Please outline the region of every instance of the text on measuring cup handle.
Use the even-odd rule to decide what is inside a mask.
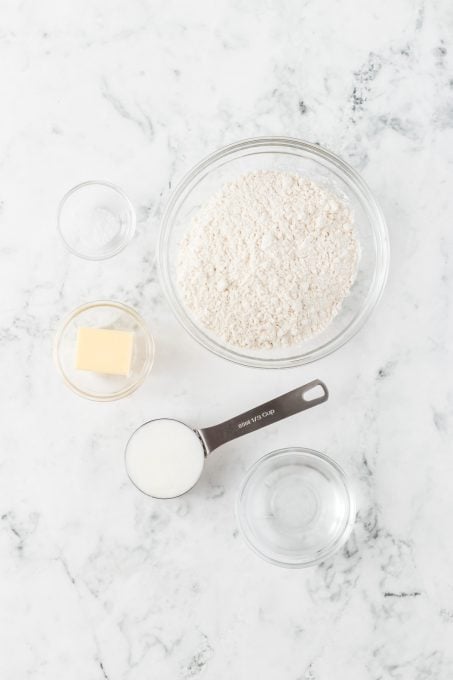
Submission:
[[[269,409],[253,416],[246,420],[239,422],[237,426],[240,430],[250,425],[260,421],[267,417],[271,416],[275,414],[275,409]]]

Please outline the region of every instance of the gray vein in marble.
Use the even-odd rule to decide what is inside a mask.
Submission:
[[[10,514],[3,514],[0,518],[2,522],[5,522],[9,530],[14,536],[16,540],[15,542],[16,544],[15,548],[22,558],[22,553],[24,546],[24,539],[18,529],[14,525]]]
[[[298,108],[299,106],[299,111],[301,115],[305,115],[307,112],[307,106],[304,100],[300,99],[299,101]]]
[[[22,559],[27,546],[27,541],[35,532],[38,526],[40,518],[39,514],[35,512],[30,513],[25,519],[18,518],[12,510],[1,515],[0,520],[12,535],[14,538],[15,550]]]
[[[101,80],[101,93],[103,98],[112,105],[115,111],[123,118],[137,125],[149,142],[152,142],[154,137],[154,127],[150,116],[139,103],[136,104],[141,116],[134,115],[128,110],[120,98],[114,94],[107,79],[104,76]]]
[[[72,585],[76,585],[76,580],[74,576],[73,576],[65,559],[61,554],[57,559],[61,565],[63,569],[65,574]]]
[[[432,414],[433,422],[437,431],[444,435],[447,431],[447,417],[446,413],[440,411],[432,407]]]
[[[412,141],[419,141],[419,126],[413,121],[408,119],[404,120],[395,116],[390,117],[383,115],[378,117],[378,125],[384,128],[388,128],[401,135],[406,137]]]
[[[425,5],[424,1],[422,2],[421,2],[417,12],[416,20],[415,25],[415,30],[419,32],[422,28],[424,23],[425,17]]]
[[[453,610],[447,610],[449,609],[442,608],[440,611],[440,615],[443,620],[448,623],[453,623]]]
[[[105,669],[102,661],[98,660],[99,666],[103,676],[105,679],[106,680],[110,680],[109,676],[106,671]]]
[[[195,677],[201,673],[205,668],[212,656],[214,651],[210,644],[207,636],[202,632],[202,641],[199,649],[193,656],[189,663],[183,671],[184,677],[189,678]]]
[[[380,56],[371,52],[366,63],[358,71],[353,72],[355,82],[351,96],[352,119],[353,123],[357,121],[355,114],[363,112],[371,89],[371,84],[378,75],[382,67],[382,60]]]
[[[393,375],[395,369],[397,365],[397,361],[395,360],[390,360],[382,367],[378,370],[378,372],[377,376],[378,380],[383,380]]]

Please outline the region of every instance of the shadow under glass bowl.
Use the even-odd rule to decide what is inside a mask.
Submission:
[[[380,298],[387,279],[389,264],[389,245],[386,223],[382,212],[368,187],[358,173],[336,155],[320,147],[300,140],[281,137],[263,137],[239,142],[219,150],[196,165],[173,191],[162,220],[157,253],[161,283],[168,301],[175,315],[187,332],[203,346],[217,355],[242,365],[269,368],[283,368],[305,364],[325,356],[342,346],[362,327]],[[176,268],[179,245],[194,216],[205,201],[222,188],[224,184],[235,179],[242,174],[258,170],[288,171],[318,182],[338,194],[346,197],[354,213],[356,230],[361,250],[361,255],[356,280],[339,313],[324,331],[296,345],[268,350],[246,350],[229,345],[201,325],[184,303],[176,282]]]

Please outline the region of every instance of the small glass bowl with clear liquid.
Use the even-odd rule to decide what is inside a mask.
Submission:
[[[258,460],[247,473],[239,493],[237,507],[238,522],[246,543],[261,557],[276,565],[291,568],[299,568],[314,565],[324,560],[338,550],[349,537],[355,518],[355,504],[347,478],[339,465],[323,454],[309,449],[295,447],[277,450]]]

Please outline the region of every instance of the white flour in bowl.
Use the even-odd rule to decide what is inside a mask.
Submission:
[[[177,264],[177,278],[183,301],[201,325],[231,345],[249,349],[268,349],[296,344],[324,330],[337,314],[355,279],[359,256],[359,246],[355,233],[352,211],[346,200],[313,181],[288,172],[270,171],[255,171],[241,176],[226,185],[203,205],[196,214],[180,245]]]

